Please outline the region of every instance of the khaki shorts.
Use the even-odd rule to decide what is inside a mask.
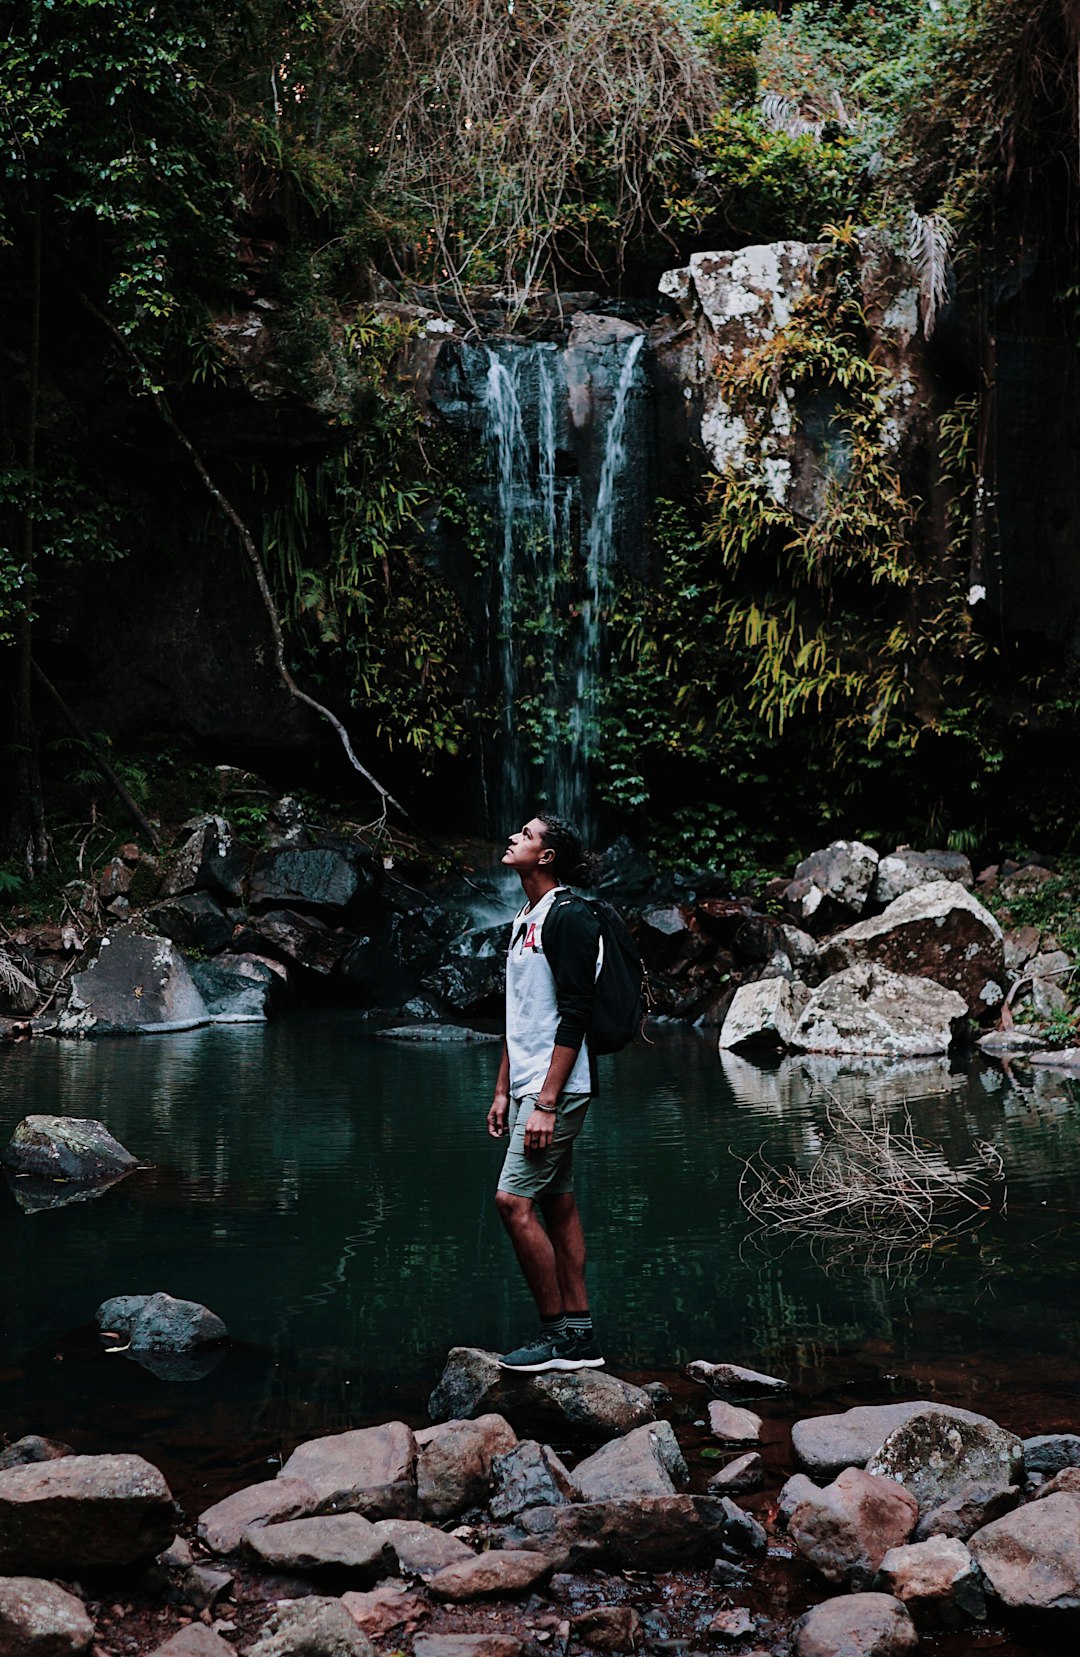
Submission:
[[[552,1142],[545,1151],[527,1156],[524,1148],[525,1126],[535,1105],[538,1094],[511,1098],[508,1118],[509,1142],[497,1189],[516,1195],[538,1200],[545,1196],[570,1192],[573,1188],[573,1144],[585,1121],[590,1094],[565,1093],[559,1098]]]

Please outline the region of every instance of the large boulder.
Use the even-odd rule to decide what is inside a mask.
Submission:
[[[419,1446],[417,1465],[417,1494],[419,1509],[424,1516],[439,1520],[449,1519],[485,1504],[490,1490],[493,1456],[512,1449],[517,1436],[502,1416],[490,1415],[476,1422],[464,1420],[448,1422],[439,1431],[426,1434],[426,1441]],[[498,1423],[502,1431],[491,1432],[490,1423]]]
[[[197,1533],[199,1539],[210,1552],[219,1555],[229,1555],[239,1548],[246,1531],[260,1525],[307,1516],[315,1513],[319,1498],[308,1483],[279,1476],[237,1491],[203,1511],[198,1520]]]
[[[33,1576],[0,1577],[0,1657],[76,1657],[88,1649],[94,1638],[94,1625],[81,1600],[54,1583]]]
[[[188,963],[191,975],[204,1000],[212,1023],[243,1023],[262,1022],[287,1003],[290,994],[288,972],[283,963],[250,953],[229,953],[211,961],[192,960]]]
[[[954,880],[924,885],[899,895],[878,917],[863,920],[832,937],[821,952],[824,972],[838,973],[857,964],[877,964],[899,974],[928,979],[962,996],[970,1013],[983,1017],[1003,999],[1004,966],[1003,935],[997,920],[972,894]]]
[[[859,1590],[869,1587],[888,1550],[907,1542],[919,1516],[915,1498],[897,1484],[849,1466],[829,1486],[805,1495],[789,1519],[788,1532],[801,1554],[830,1581]]]
[[[177,1524],[171,1493],[161,1472],[139,1456],[126,1455],[68,1456],[41,1463],[19,1466],[0,1472],[0,1572],[51,1574],[55,1571],[67,1574],[88,1568],[132,1565],[155,1557],[172,1541]]]
[[[617,1500],[677,1494],[677,1486],[686,1485],[689,1474],[670,1422],[659,1420],[632,1430],[623,1437],[612,1440],[575,1466],[574,1479],[584,1501]]]
[[[233,931],[233,924],[213,897],[208,892],[200,891],[162,900],[144,911],[143,919],[159,933],[170,938],[183,949],[197,949],[213,956],[229,944]]]
[[[849,1466],[863,1467],[891,1434],[911,1418],[930,1410],[957,1421],[994,1426],[989,1418],[963,1409],[922,1400],[884,1405],[858,1406],[844,1412],[807,1418],[796,1423],[792,1430],[792,1443],[799,1461],[813,1474],[831,1476]]]
[[[0,1163],[14,1173],[44,1180],[60,1180],[75,1183],[91,1183],[99,1180],[112,1181],[138,1166],[138,1160],[98,1120],[42,1115],[29,1115],[18,1124],[9,1143],[0,1154]]]
[[[298,908],[331,911],[345,910],[359,894],[375,885],[370,856],[358,847],[350,851],[338,847],[281,845],[261,854],[255,859],[249,885],[249,904],[254,909]]]
[[[997,1598],[1010,1608],[1027,1611],[1074,1612],[1080,1610],[1080,1496],[1062,1491],[1021,1507],[977,1531],[970,1539],[969,1548]]]
[[[335,972],[353,941],[352,934],[342,929],[331,927],[317,916],[288,909],[273,909],[251,917],[234,937],[234,946],[240,951],[251,953],[271,952],[289,964],[322,977]]]
[[[868,1591],[832,1599],[807,1611],[794,1625],[794,1657],[906,1657],[917,1650],[920,1638],[908,1611],[898,1600],[887,1594]]]
[[[969,1010],[962,996],[928,979],[902,975],[881,965],[865,962],[835,973],[814,990],[792,1033],[791,1046],[808,1052],[903,1058],[944,1053],[965,1028]]]
[[[880,858],[869,894],[869,903],[883,908],[905,893],[921,886],[943,881],[951,881],[969,888],[973,885],[973,873],[969,859],[962,853],[934,850],[920,852],[901,845],[892,853]]]
[[[175,1298],[163,1291],[150,1295],[128,1295],[113,1297],[100,1305],[94,1317],[99,1330],[125,1339],[133,1352],[185,1352],[223,1342],[229,1336],[225,1324],[217,1315],[201,1304]]]
[[[867,1472],[891,1479],[910,1490],[923,1512],[939,1507],[972,1483],[981,1482],[1005,1486],[1016,1485],[1024,1475],[1024,1448],[1020,1438],[991,1422],[964,1422],[931,1406],[895,1428],[865,1464]]]
[[[435,1422],[478,1416],[495,1409],[581,1430],[597,1439],[615,1437],[656,1418],[653,1402],[641,1388],[598,1370],[540,1374],[526,1377],[501,1369],[497,1355],[480,1349],[462,1347],[450,1349],[442,1377],[429,1399],[429,1414]]]
[[[958,1538],[937,1537],[893,1548],[884,1555],[877,1577],[877,1587],[901,1601],[907,1608],[918,1626],[952,1626],[966,1619],[982,1620],[985,1616],[985,1595],[980,1574],[968,1549]]]
[[[790,1045],[796,1024],[811,994],[805,985],[788,981],[782,977],[772,977],[739,985],[721,1028],[719,1046],[723,1049],[751,1046],[785,1048]]]
[[[73,976],[70,999],[58,1018],[57,1033],[70,1036],[98,1036],[114,1034],[160,1033],[194,1028],[209,1022],[209,1013],[180,952],[169,938],[145,935],[130,924],[115,928],[101,940],[99,952],[87,968]]]
[[[303,1481],[315,1491],[318,1513],[357,1512],[369,1518],[414,1517],[416,1512],[416,1476],[417,1446],[411,1429],[402,1422],[393,1422],[302,1442],[283,1465],[278,1477]]]
[[[509,1520],[526,1509],[549,1505],[564,1505],[581,1500],[581,1492],[562,1461],[550,1447],[531,1440],[524,1440],[504,1454],[496,1456],[492,1464],[492,1495],[489,1505],[490,1515],[498,1522]]]
[[[877,870],[878,852],[858,841],[837,840],[824,849],[815,852],[798,864],[792,881],[784,892],[784,900],[802,925],[813,931],[863,912]]]

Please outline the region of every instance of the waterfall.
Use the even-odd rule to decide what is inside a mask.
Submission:
[[[522,810],[544,802],[587,823],[605,645],[605,622],[616,559],[618,510],[629,457],[627,410],[645,337],[641,333],[614,347],[618,369],[606,422],[593,415],[592,442],[603,433],[594,500],[581,499],[581,481],[572,462],[566,357],[552,344],[508,342],[484,346],[482,392],[483,440],[494,519],[491,623],[501,716],[491,825],[506,828]],[[603,384],[614,348],[607,346],[596,371]],[[557,462],[562,450],[568,457],[561,474]]]

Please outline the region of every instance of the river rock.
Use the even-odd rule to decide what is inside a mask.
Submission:
[[[905,893],[918,887],[942,881],[958,883],[969,889],[975,884],[970,860],[961,853],[934,850],[921,852],[902,846],[879,860],[869,895],[869,902],[883,908]]]
[[[581,1500],[581,1492],[561,1460],[550,1447],[525,1439],[504,1455],[496,1456],[492,1464],[492,1497],[488,1506],[492,1518],[498,1522],[510,1520],[525,1509],[547,1505],[563,1505]]]
[[[1061,1492],[1023,1506],[980,1529],[970,1539],[970,1550],[995,1595],[1008,1607],[1028,1611],[1075,1612],[1080,1609],[1080,1495]]]
[[[710,1430],[714,1438],[726,1443],[756,1442],[760,1440],[763,1423],[762,1418],[752,1411],[740,1408],[723,1400],[715,1399],[708,1404],[708,1417]]]
[[[457,1013],[478,1016],[501,1009],[505,985],[505,963],[503,957],[459,958],[450,961],[422,979],[422,989]]]
[[[190,1624],[180,1629],[154,1651],[150,1657],[235,1657],[235,1647],[209,1628],[200,1622]]]
[[[692,1379],[708,1387],[719,1396],[779,1393],[788,1389],[789,1383],[781,1379],[734,1364],[726,1363],[713,1363],[702,1360],[694,1360],[686,1365],[686,1373]]]
[[[763,1556],[767,1550],[767,1533],[764,1528],[753,1516],[727,1496],[722,1495],[717,1499],[710,1496],[702,1499],[706,1503],[716,1501],[710,1516],[710,1522],[720,1527],[724,1546],[731,1551],[751,1558]]]
[[[216,1314],[201,1304],[175,1298],[163,1291],[150,1295],[124,1295],[111,1298],[100,1305],[94,1317],[99,1330],[124,1337],[133,1352],[185,1352],[220,1343],[229,1338],[226,1326]]]
[[[22,1437],[0,1451],[0,1471],[7,1468],[60,1459],[75,1454],[71,1447],[63,1443],[34,1434]]]
[[[317,916],[286,909],[274,909],[250,917],[245,926],[238,929],[233,941],[239,951],[260,954],[267,951],[282,958],[288,963],[320,976],[327,976],[336,971],[353,941],[352,934],[339,928],[332,928]]]
[[[403,1422],[392,1422],[311,1440],[299,1445],[280,1470],[279,1477],[300,1480],[315,1490],[318,1513],[357,1512],[369,1518],[414,1518],[416,1511],[416,1474],[417,1448],[411,1429]]]
[[[468,1602],[479,1598],[510,1597],[529,1592],[548,1582],[553,1570],[552,1562],[537,1553],[497,1551],[485,1552],[446,1567],[428,1579],[427,1590],[437,1599],[455,1602]]]
[[[688,1469],[670,1424],[664,1419],[633,1429],[622,1437],[612,1440],[575,1466],[574,1478],[584,1502],[675,1495],[677,1486],[688,1483]]]
[[[374,1649],[370,1640],[360,1628],[340,1599],[313,1596],[279,1604],[254,1643],[245,1647],[245,1657],[373,1657]]]
[[[784,977],[772,976],[758,981],[739,985],[721,1028],[719,1046],[724,1049],[745,1046],[767,1046],[775,1049],[789,1046],[796,1023],[809,998],[810,992],[804,984],[788,982]]]
[[[445,1424],[419,1447],[417,1466],[417,1496],[420,1511],[424,1516],[439,1520],[455,1517],[469,1509],[485,1506],[490,1489],[492,1454],[486,1434],[479,1423],[461,1420]],[[490,1416],[484,1419],[499,1422],[507,1435],[493,1452],[510,1448],[516,1443],[516,1434],[502,1416]]]
[[[1023,1441],[1024,1461],[1028,1473],[1038,1472],[1049,1476],[1068,1466],[1080,1466],[1080,1434],[1060,1433],[1032,1436]]]
[[[1017,1484],[1024,1475],[1024,1448],[1020,1438],[991,1422],[964,1422],[931,1406],[895,1428],[866,1463],[866,1471],[896,1481],[911,1492],[923,1512],[937,1507],[974,1481],[1006,1486]]]
[[[251,855],[236,839],[229,824],[221,816],[207,815],[187,823],[188,836],[178,852],[172,854],[170,865],[161,884],[162,895],[169,897],[196,891],[206,891],[227,905],[242,899],[244,882]]]
[[[919,1637],[909,1613],[899,1601],[885,1593],[867,1592],[848,1595],[827,1601],[806,1612],[794,1625],[794,1657],[905,1657],[919,1648]]]
[[[208,892],[202,891],[165,899],[144,911],[144,920],[160,934],[169,938],[183,949],[197,949],[212,955],[226,948],[232,937],[233,925],[214,898]]]
[[[527,1539],[518,1545],[544,1553],[558,1570],[585,1570],[599,1568],[661,1570],[712,1559],[724,1532],[725,1517],[718,1504],[705,1498],[677,1495],[622,1501],[602,1501],[526,1510],[517,1520]]]
[[[821,1487],[817,1485],[805,1474],[797,1473],[788,1478],[779,1493],[777,1500],[777,1523],[782,1528],[786,1528],[790,1521],[792,1515],[802,1502],[815,1499]]]
[[[320,1500],[312,1487],[304,1481],[280,1476],[241,1489],[208,1508],[199,1517],[197,1527],[198,1539],[215,1555],[228,1555],[239,1549],[245,1532],[259,1525],[313,1515]]]
[[[378,1537],[394,1550],[401,1572],[426,1578],[451,1565],[473,1557],[473,1550],[459,1538],[433,1526],[416,1521],[396,1519],[378,1520],[373,1527]]]
[[[94,1637],[94,1625],[81,1600],[52,1582],[33,1577],[0,1577],[0,1657],[76,1657],[87,1650]]]
[[[102,939],[97,957],[72,979],[69,1001],[58,1017],[57,1034],[72,1036],[97,1036],[117,1034],[161,1033],[193,1028],[209,1022],[209,1014],[177,947],[167,938],[146,935],[129,924],[114,928]]]
[[[923,1541],[935,1536],[953,1537],[966,1542],[975,1531],[1015,1508],[1021,1499],[1020,1486],[973,1482],[956,1488],[952,1495],[938,1506],[920,1509],[920,1520],[915,1532],[915,1541]]]
[[[864,1467],[890,1434],[914,1416],[932,1410],[958,1421],[994,1426],[988,1417],[965,1410],[925,1400],[874,1406],[858,1406],[842,1413],[808,1418],[796,1423],[792,1430],[793,1446],[800,1462],[814,1474],[832,1475],[848,1467]]]
[[[427,1608],[418,1593],[402,1582],[394,1580],[384,1582],[365,1592],[348,1590],[341,1597],[343,1604],[361,1630],[374,1640],[382,1640],[396,1630],[402,1631],[395,1639],[410,1635],[427,1614]]]
[[[70,1456],[0,1472],[0,1572],[69,1573],[87,1568],[131,1565],[152,1559],[168,1545],[175,1533],[175,1514],[171,1495],[162,1474],[140,1456],[122,1455]]]
[[[609,1652],[633,1652],[639,1643],[641,1619],[634,1607],[626,1605],[600,1605],[581,1613],[571,1619],[570,1625],[573,1634],[584,1643],[594,1649]]]
[[[1062,1469],[1033,1493],[1032,1499],[1042,1499],[1059,1491],[1080,1495],[1080,1467],[1071,1466]]]
[[[710,1494],[723,1495],[743,1493],[759,1489],[764,1482],[764,1465],[759,1452],[749,1452],[728,1463],[711,1476],[706,1487]]]
[[[916,1499],[899,1485],[849,1466],[828,1486],[805,1497],[789,1518],[788,1530],[800,1553],[831,1582],[844,1584],[857,1590],[869,1587],[887,1551],[907,1541],[919,1516]]]
[[[426,1428],[418,1429],[414,1435],[418,1449],[423,1449],[445,1435],[453,1435],[459,1427],[465,1426],[480,1437],[485,1464],[490,1465],[496,1456],[508,1453],[518,1442],[517,1433],[504,1415],[494,1412],[487,1412],[475,1417],[453,1419],[434,1423]]]
[[[837,840],[824,849],[815,852],[798,864],[792,881],[784,891],[784,901],[802,925],[815,932],[843,918],[862,914],[875,876],[879,859],[876,850],[858,841]]]
[[[429,1399],[428,1413],[435,1422],[474,1417],[496,1408],[552,1421],[583,1430],[598,1438],[616,1437],[656,1417],[652,1400],[640,1388],[604,1372],[595,1370],[522,1376],[501,1369],[496,1354],[479,1349],[460,1347],[450,1350],[442,1377]]]
[[[422,1634],[416,1636],[413,1647],[415,1657],[520,1657],[524,1649],[522,1641],[510,1635],[493,1632],[482,1633]]]
[[[98,1120],[45,1115],[29,1115],[17,1125],[8,1144],[0,1155],[0,1163],[13,1172],[44,1180],[60,1180],[77,1183],[112,1180],[138,1166],[138,1160]]]
[[[366,1584],[392,1572],[397,1562],[392,1543],[386,1536],[379,1533],[371,1522],[354,1511],[330,1515],[309,1517],[257,1526],[243,1533],[242,1546],[255,1563],[274,1571],[312,1575],[332,1574],[357,1579]]]
[[[824,972],[837,974],[858,964],[876,964],[899,974],[924,978],[962,996],[970,1013],[981,1018],[1003,999],[1004,964],[1002,931],[996,919],[970,892],[953,880],[925,885],[901,895],[876,918],[866,919],[831,938],[821,953]]]
[[[967,1547],[958,1538],[937,1537],[893,1548],[884,1555],[875,1584],[879,1590],[892,1595],[905,1605],[918,1627],[953,1626],[967,1618],[982,1620],[986,1613],[985,1596],[979,1571]]]
[[[254,954],[230,953],[211,961],[192,960],[188,963],[193,979],[203,998],[212,1023],[246,1023],[261,1022],[284,1007],[290,998],[289,973],[282,963]]]
[[[256,856],[250,877],[248,901],[251,909],[309,909],[331,911],[344,911],[358,895],[374,885],[374,877],[369,857],[358,848],[351,854],[335,847],[282,845]]]
[[[900,1058],[945,1053],[966,1027],[968,1010],[963,997],[925,978],[902,975],[877,964],[863,963],[837,971],[814,990],[792,1034],[791,1045],[800,1051]]]

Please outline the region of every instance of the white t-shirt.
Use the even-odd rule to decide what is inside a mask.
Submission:
[[[556,897],[567,889],[556,886],[531,908],[526,904],[514,919],[507,959],[506,984],[506,1037],[510,1071],[510,1094],[515,1097],[539,1093],[548,1074],[560,1019],[553,974],[543,952],[543,923]],[[562,1091],[588,1094],[591,1090],[590,1069],[586,1038]]]

